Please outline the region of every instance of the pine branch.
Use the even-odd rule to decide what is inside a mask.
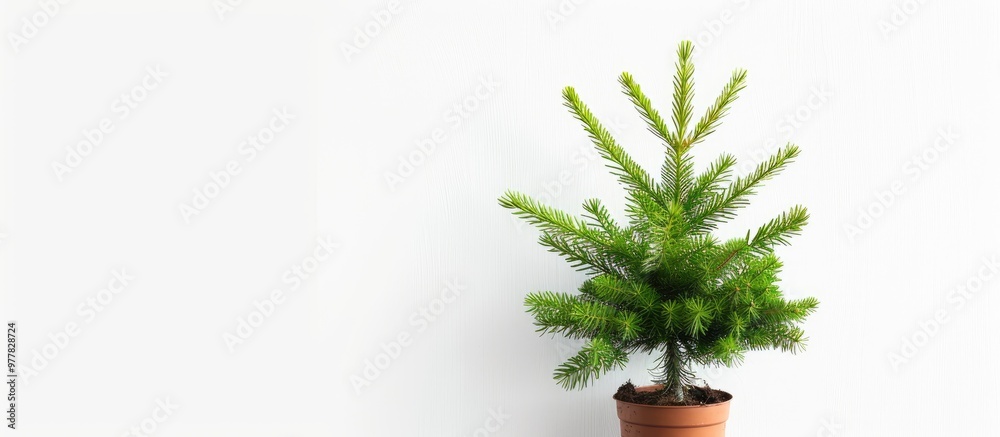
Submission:
[[[778,258],[772,254],[768,254],[764,256],[751,261],[741,276],[733,279],[740,280],[748,288],[754,287],[761,278],[766,278],[768,285],[783,265]]]
[[[571,265],[574,269],[594,274],[602,274],[624,275],[628,268],[611,259],[611,253],[598,250],[594,245],[572,238],[543,231],[539,239],[540,244],[546,247],[551,251],[563,256]],[[627,256],[621,261],[627,264],[630,260]]]
[[[755,320],[761,323],[772,325],[779,325],[794,322],[800,322],[813,313],[818,306],[818,301],[814,298],[811,297],[792,301],[786,301],[782,300],[774,304],[760,310]]]
[[[670,220],[670,215],[667,209],[658,201],[644,193],[639,192],[635,192],[629,198],[626,211],[630,220],[630,226],[640,232],[645,232],[652,227],[664,226]]]
[[[693,113],[693,78],[694,68],[691,58],[693,50],[693,44],[687,41],[680,45],[677,52],[678,58],[673,84],[674,88],[672,105],[675,143],[673,147],[668,150],[666,159],[661,170],[662,185],[668,199],[679,204],[694,183],[693,160],[686,154],[691,144],[687,134],[687,129]]]
[[[658,298],[655,290],[646,283],[634,281],[627,281],[608,275],[600,275],[585,282],[580,289],[581,293],[588,295],[599,301],[614,305],[620,308],[629,308],[639,312],[649,312],[655,308]]]
[[[773,219],[766,224],[760,227],[748,245],[751,250],[762,256],[770,252],[770,249],[777,245],[789,245],[788,238],[800,234],[803,227],[807,224],[809,216],[807,211],[804,207],[796,205],[788,211]]]
[[[771,334],[774,336],[773,347],[782,351],[794,354],[804,351],[807,341],[804,331],[800,327],[783,326]]]
[[[686,318],[687,330],[689,334],[696,338],[706,333],[714,315],[712,305],[707,301],[697,297],[684,299],[684,309]]]
[[[720,289],[727,290],[727,299],[734,300],[743,297],[742,304],[749,304],[750,300],[745,300],[750,293],[757,295],[759,290],[763,290],[771,286],[776,280],[776,275],[781,267],[780,261],[772,252],[759,257],[748,258],[741,268],[724,278]]]
[[[653,267],[665,268],[675,267],[684,261],[688,261],[692,265],[699,265],[709,256],[717,244],[717,239],[713,236],[709,234],[701,234],[680,238],[665,232],[659,245],[654,246],[659,254],[659,263]]]
[[[618,145],[610,134],[600,123],[587,107],[580,99],[573,87],[566,87],[563,92],[565,105],[583,125],[602,157],[609,161],[608,167],[612,170],[612,174],[618,176],[620,182],[630,189],[647,194],[653,199],[659,199],[660,194],[655,184],[644,169],[640,166]]]
[[[728,267],[739,264],[748,252],[750,238],[749,231],[745,237],[732,238],[721,245],[712,264],[712,271],[717,275]]]
[[[545,334],[562,334],[573,338],[587,333],[581,333],[574,324],[571,315],[572,308],[578,303],[582,301],[580,297],[567,294],[545,291],[543,292],[529,293],[525,299],[525,305],[528,313],[534,316],[538,332]]]
[[[649,131],[662,140],[665,146],[671,151],[678,143],[676,139],[669,131],[668,127],[659,113],[653,106],[649,98],[643,93],[639,84],[635,82],[632,76],[628,72],[623,72],[620,77],[619,80],[624,92],[629,98],[647,124]]]
[[[583,207],[587,213],[583,216],[605,232],[609,238],[604,253],[605,257],[614,260],[613,264],[617,267],[614,271],[621,272],[621,267],[625,268],[629,274],[638,274],[642,269],[642,264],[635,261],[642,258],[644,251],[643,245],[636,240],[636,234],[633,229],[620,227],[611,216],[609,212],[598,199],[590,199],[584,202]],[[610,269],[603,269],[605,273]]]
[[[654,265],[670,254],[669,248],[684,236],[688,228],[681,206],[675,203],[670,203],[668,209],[663,211],[662,220],[654,226],[649,227],[646,231],[646,236],[649,238],[652,251],[656,259],[651,261]]]
[[[584,202],[583,207],[588,214],[583,216],[591,221],[596,225],[601,227],[611,238],[626,238],[626,233],[615,221],[611,216],[610,212],[605,208],[599,199],[589,199]]]
[[[789,145],[780,150],[767,161],[761,164],[748,176],[739,178],[721,193],[714,196],[700,209],[692,220],[693,229],[697,232],[707,232],[716,228],[718,224],[734,218],[736,210],[748,204],[747,198],[753,194],[760,183],[769,179],[778,173],[798,156],[799,150],[795,145]]]
[[[696,144],[712,133],[718,126],[721,120],[726,114],[730,106],[737,98],[739,93],[745,86],[746,74],[745,70],[740,69],[735,71],[721,93],[698,122],[691,137],[690,144]]]
[[[626,343],[632,342],[638,340],[643,333],[643,321],[639,315],[633,312],[625,311],[619,312],[619,320],[620,330],[617,334],[619,339]]]
[[[623,351],[617,348],[609,341],[603,338],[594,338],[575,355],[557,368],[554,374],[556,381],[564,388],[568,390],[578,389],[584,387],[604,373],[616,369],[623,369],[628,360],[628,355]]]
[[[712,345],[710,353],[713,359],[727,366],[735,366],[743,362],[745,347],[734,335],[729,335],[716,340]]]
[[[584,221],[559,210],[543,205],[526,195],[508,190],[500,199],[501,206],[514,210],[514,214],[542,230],[541,243],[553,251],[562,255],[579,270],[617,274],[623,274],[629,266],[629,254],[617,249],[614,242],[599,229],[592,228]],[[632,265],[633,270],[639,267]]]
[[[673,81],[674,88],[673,99],[673,120],[675,137],[681,141],[677,148],[682,152],[691,144],[687,142],[687,128],[692,116],[693,108],[693,78],[694,68],[691,58],[694,46],[689,40],[681,43],[677,51],[678,60],[676,64],[676,71]]]
[[[729,154],[723,154],[713,162],[707,170],[698,177],[686,196],[684,205],[686,211],[691,211],[704,202],[707,196],[716,194],[722,185],[727,182],[736,164],[736,158]]]
[[[668,151],[667,159],[661,169],[661,178],[663,181],[663,190],[668,197],[668,200],[682,206],[683,199],[688,196],[688,194],[695,184],[694,167],[692,156],[678,149],[676,150]]]
[[[740,337],[748,325],[748,321],[737,312],[731,311],[729,313],[728,327],[729,335],[735,338]],[[721,311],[721,313],[725,313],[725,311]],[[729,308],[730,311],[733,308]]]
[[[672,332],[683,331],[684,319],[683,308],[681,302],[678,300],[668,300],[661,303],[661,310],[663,325],[668,328],[668,332]]]
[[[755,350],[778,349],[782,351],[795,354],[804,350],[807,339],[802,328],[783,325],[777,325],[748,330],[748,334],[744,338],[744,343],[748,349]]]
[[[789,317],[789,321],[796,322],[802,322],[807,317],[815,312],[819,305],[819,301],[814,297],[808,297],[791,301],[788,304],[789,309],[795,315]]]
[[[630,341],[638,337],[642,330],[641,326],[642,322],[638,315],[626,310],[619,310],[602,302],[591,300],[583,296],[576,296],[545,291],[546,292],[529,293],[525,300],[527,311],[534,316],[538,332],[545,334],[559,334],[572,338],[589,338],[604,336]]]
[[[584,221],[564,212],[539,203],[527,195],[512,191],[507,191],[499,200],[501,206],[514,210],[514,214],[545,231],[556,234],[565,234],[574,236],[580,239],[604,245],[606,238],[599,231],[592,228]]]
[[[601,302],[582,300],[574,304],[570,313],[573,326],[582,331],[587,332],[592,336],[620,336],[626,339],[634,338],[639,329],[636,324],[637,320],[626,311],[620,311]]]
[[[714,269],[720,271],[738,260],[741,261],[752,255],[762,257],[772,255],[773,246],[778,244],[787,245],[790,237],[799,234],[803,226],[807,223],[808,215],[804,207],[796,206],[789,211],[770,221],[759,229],[751,239],[749,231],[745,237],[731,239],[722,246],[722,254],[726,256]]]

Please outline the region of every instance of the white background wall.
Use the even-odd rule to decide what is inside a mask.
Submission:
[[[536,244],[537,233],[497,206],[496,198],[507,188],[519,189],[576,214],[584,198],[603,197],[621,213],[621,192],[560,102],[560,88],[572,84],[633,155],[655,172],[662,153],[615,83],[620,71],[631,71],[662,109],[668,106],[674,47],[683,39],[697,40],[697,108],[707,105],[736,66],[750,70],[749,85],[720,130],[695,152],[702,165],[724,150],[751,164],[775,145],[793,141],[804,149],[800,160],[765,189],[723,235],[735,235],[798,202],[809,206],[813,218],[806,233],[780,252],[786,263],[782,284],[791,296],[817,295],[823,305],[806,325],[811,345],[805,354],[755,353],[739,368],[702,372],[710,384],[735,394],[729,436],[990,436],[998,404],[996,271],[1000,245],[993,181],[999,152],[994,105],[1000,73],[1000,6],[993,2],[893,1],[804,2],[747,0],[687,2],[509,1],[487,3],[451,1],[343,2],[246,0],[228,10],[226,1],[69,1],[50,17],[36,0],[5,0],[0,98],[3,171],[0,216],[3,297],[0,318],[20,322],[21,371],[19,431],[22,436],[120,436],[139,425],[159,436],[611,436],[618,425],[610,395],[624,380],[646,381],[650,360],[642,357],[583,392],[563,392],[550,374],[579,344],[537,337],[521,303],[527,291],[573,291],[584,278]],[[52,168],[104,121],[112,129],[69,174]],[[120,292],[102,291],[120,268],[131,278]],[[269,133],[274,110],[292,115],[287,128]],[[268,140],[252,159],[243,142],[252,134]],[[154,89],[139,89],[149,69],[163,71]],[[224,187],[213,186],[228,164],[240,169]],[[125,116],[121,94],[144,96]],[[183,213],[206,189],[212,198]],[[41,12],[37,33],[23,23]],[[276,289],[279,303],[265,303]]]

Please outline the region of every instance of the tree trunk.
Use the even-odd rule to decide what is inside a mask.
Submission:
[[[660,378],[654,382],[664,385],[664,395],[670,403],[683,403],[686,397],[685,393],[685,389],[693,380],[693,375],[686,360],[684,358],[679,344],[673,343],[667,345],[658,368]]]

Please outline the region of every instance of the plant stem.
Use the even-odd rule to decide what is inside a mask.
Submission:
[[[661,362],[657,369],[659,378],[655,381],[664,386],[664,394],[672,403],[683,403],[685,399],[685,386],[692,382],[693,375],[678,343],[672,342],[667,344],[662,357]]]

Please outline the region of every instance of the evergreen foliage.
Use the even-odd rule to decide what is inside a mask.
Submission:
[[[540,243],[590,275],[575,294],[546,291],[530,293],[524,301],[540,333],[590,340],[578,353],[555,370],[555,379],[566,389],[582,388],[605,372],[624,366],[632,353],[658,353],[659,363],[652,371],[655,382],[664,384],[672,401],[683,401],[685,386],[694,382],[693,366],[733,366],[741,363],[747,350],[774,349],[795,353],[805,347],[804,333],[797,325],[818,307],[816,298],[786,300],[777,284],[781,264],[773,249],[798,234],[809,218],[806,209],[797,205],[744,236],[723,241],[712,235],[719,225],[733,218],[763,182],[773,177],[797,157],[798,147],[788,144],[746,176],[733,178],[736,159],[724,153],[701,174],[696,174],[690,149],[714,132],[745,84],[746,72],[738,69],[706,112],[694,124],[692,43],[684,42],[679,45],[670,121],[665,121],[630,74],[624,72],[618,81],[650,130],[662,143],[667,153],[657,182],[612,138],[571,86],[562,90],[566,108],[580,121],[607,165],[626,190],[628,224],[618,224],[598,199],[586,200],[582,219],[542,204],[523,194],[507,191],[499,203],[541,230]]]

